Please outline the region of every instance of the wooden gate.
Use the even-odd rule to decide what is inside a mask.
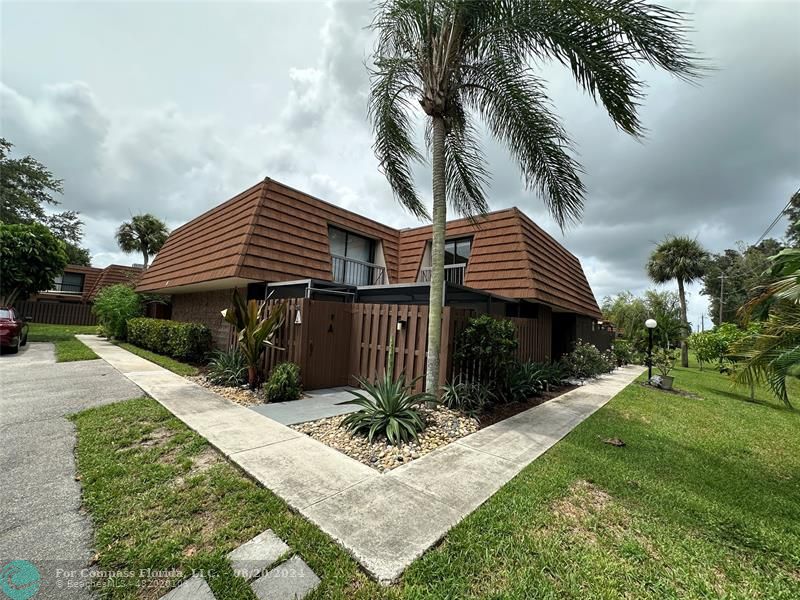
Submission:
[[[350,304],[308,300],[304,304],[307,309],[302,317],[305,326],[306,344],[305,369],[303,379],[305,388],[310,389],[344,386],[350,384],[350,348],[352,325]]]

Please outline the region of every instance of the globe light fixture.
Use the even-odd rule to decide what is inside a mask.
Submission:
[[[652,377],[652,355],[653,335],[653,331],[657,326],[657,320],[650,318],[645,321],[645,325],[648,330],[649,343],[648,346],[648,384]]]

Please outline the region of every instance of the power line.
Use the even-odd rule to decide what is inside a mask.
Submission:
[[[780,210],[778,214],[759,238],[754,245],[758,245],[769,233],[780,220],[784,216],[785,212],[789,207],[792,201],[792,199],[796,194],[800,193],[800,187],[790,198],[787,202],[784,208]]]

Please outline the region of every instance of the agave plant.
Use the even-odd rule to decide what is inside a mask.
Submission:
[[[396,445],[416,439],[419,433],[424,430],[425,424],[418,410],[424,403],[434,401],[433,395],[426,392],[413,394],[413,388],[417,380],[406,383],[405,374],[401,373],[396,379],[393,375],[394,355],[394,336],[390,340],[390,348],[385,373],[374,384],[364,378],[357,379],[364,391],[350,391],[356,397],[346,404],[360,405],[361,409],[346,416],[342,422],[341,426],[352,432],[365,433],[371,443],[376,435],[385,435],[391,444]]]
[[[733,353],[744,359],[743,368],[737,372],[736,382],[752,386],[759,381],[766,381],[773,393],[791,408],[785,379],[800,362],[800,249],[785,249],[770,259],[773,264],[770,273],[774,280],[755,298],[739,310],[745,324],[754,317],[761,319],[761,327],[736,344]]]
[[[258,368],[261,355],[267,347],[279,348],[271,341],[284,321],[286,304],[278,304],[265,316],[267,303],[253,300],[246,302],[236,289],[233,295],[233,307],[221,311],[223,319],[234,326],[238,333],[238,348],[244,357],[248,367],[248,382],[251,388],[255,388],[258,381]]]

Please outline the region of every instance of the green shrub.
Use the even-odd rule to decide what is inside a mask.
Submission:
[[[604,356],[593,344],[583,342],[578,339],[572,352],[562,357],[561,362],[568,377],[582,380],[596,377],[601,374],[612,371],[615,365],[609,355]]]
[[[219,350],[214,353],[210,361],[206,376],[209,381],[215,384],[230,387],[235,387],[243,385],[247,382],[247,375],[248,367],[245,359],[242,353],[236,348],[232,348],[228,350]]]
[[[507,400],[512,401],[523,402],[534,396],[540,395],[545,388],[546,383],[542,372],[536,363],[529,362],[518,365],[509,372],[506,388]]]
[[[263,387],[265,397],[268,402],[280,402],[297,400],[301,397],[302,391],[300,372],[300,368],[297,364],[289,362],[283,362],[274,367]]]
[[[504,396],[508,376],[517,363],[515,355],[518,344],[514,325],[510,320],[496,319],[486,314],[471,319],[466,327],[458,334],[455,344],[455,359],[456,371],[463,374],[471,381],[480,381],[495,390],[498,397]]]
[[[486,407],[496,401],[496,397],[488,386],[480,382],[472,382],[464,380],[460,377],[456,377],[454,381],[450,383],[446,383],[442,388],[441,403],[453,410],[456,410],[470,416],[474,416],[483,412]]]
[[[168,320],[148,318],[136,318],[128,320],[128,342],[148,350],[184,361],[191,362],[198,362],[204,360],[211,348],[211,333],[207,326],[197,323],[187,323]]]
[[[98,320],[102,333],[108,337],[122,340],[126,339],[127,331],[127,321],[141,315],[143,310],[141,296],[134,291],[128,284],[117,284],[101,289],[95,298],[92,309]]]
[[[392,445],[398,445],[416,438],[420,432],[424,430],[425,424],[419,412],[419,406],[433,398],[425,393],[412,394],[409,387],[405,382],[405,377],[402,375],[394,381],[386,377],[374,384],[361,380],[364,393],[356,391],[350,392],[357,398],[347,403],[361,406],[361,409],[346,416],[341,426],[353,432],[365,433],[371,443],[376,435],[384,435]]]
[[[635,355],[632,344],[629,341],[621,339],[616,339],[613,343],[611,349],[613,353],[616,364],[619,367],[634,363]]]
[[[690,335],[688,339],[689,346],[694,352],[702,369],[704,363],[717,363],[719,369],[724,371],[726,361],[730,361],[729,354],[733,351],[733,347],[747,336],[750,332],[743,329],[732,323],[725,323],[712,330],[703,332],[697,332]]]

